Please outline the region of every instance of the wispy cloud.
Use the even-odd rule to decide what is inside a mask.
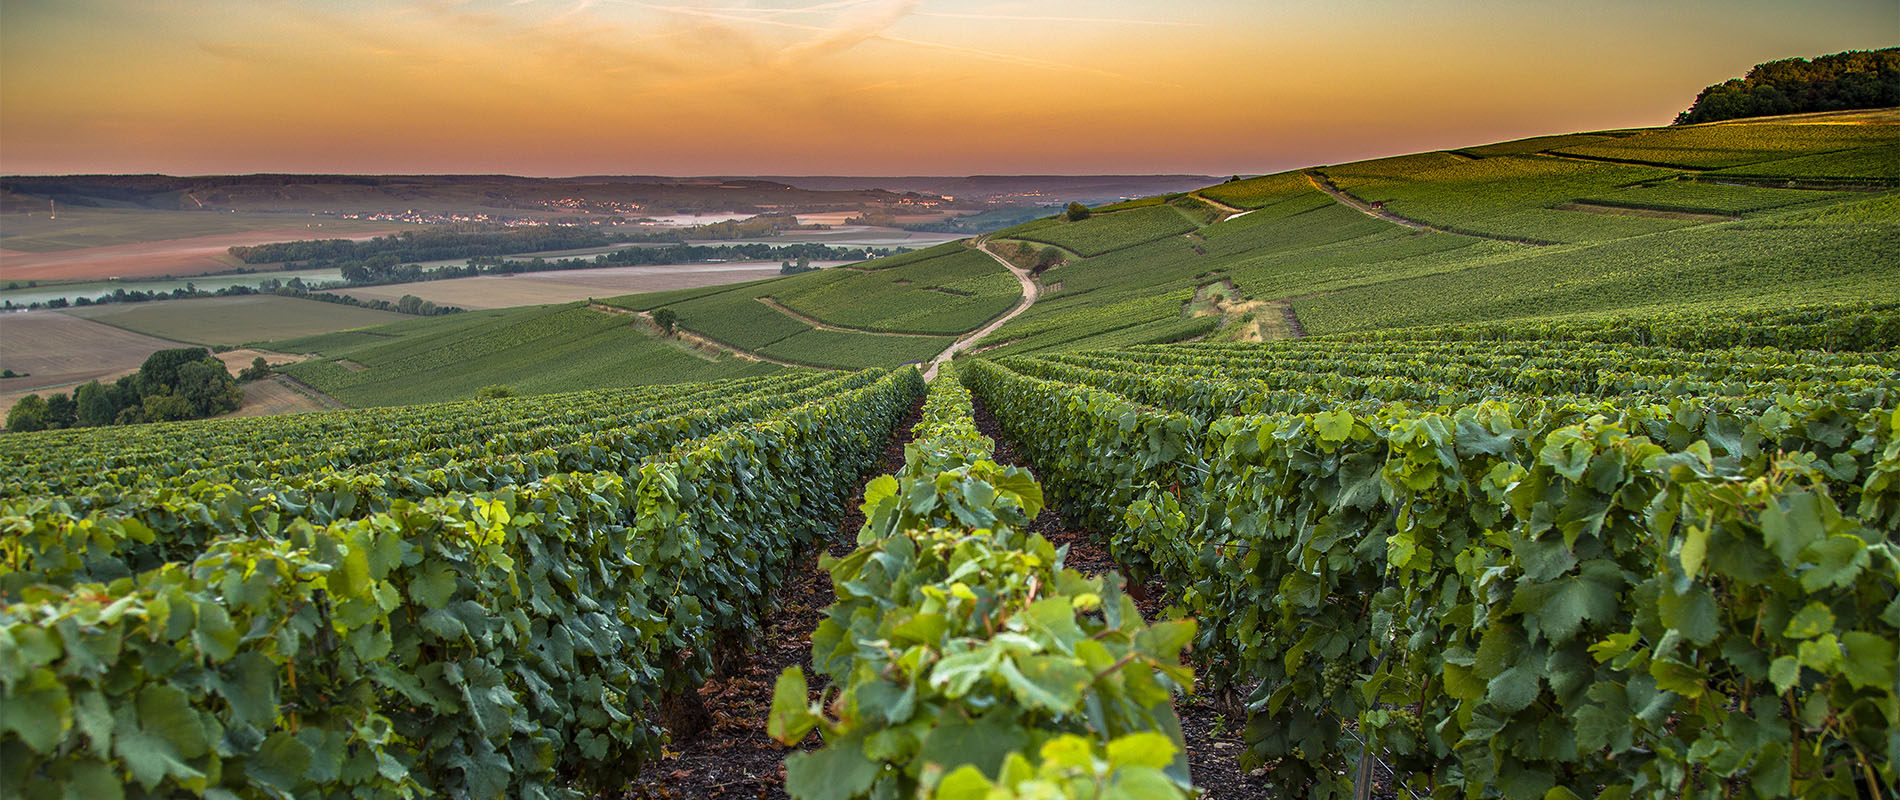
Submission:
[[[1043,22],[1084,23],[1176,27],[1205,27],[1204,23],[1184,21],[1104,17],[1023,15],[988,13],[930,12],[919,11],[916,16],[938,18],[1014,22]]]
[[[785,66],[812,57],[841,52],[867,41],[881,41],[968,56],[1024,67],[1089,74],[1124,80],[1139,80],[1110,70],[988,49],[896,35],[888,31],[907,16],[925,14],[915,10],[919,0],[844,0],[810,6],[774,9],[722,6],[665,5],[641,2],[634,4],[651,10],[742,25],[756,25],[816,34],[814,38],[792,44],[779,50],[774,66]],[[801,14],[831,14],[834,18],[829,25],[789,21],[781,18]]]

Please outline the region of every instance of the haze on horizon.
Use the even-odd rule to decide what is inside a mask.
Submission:
[[[1892,46],[1900,29],[1900,5],[1890,0],[1599,2],[1564,4],[1519,0],[1459,3],[1392,0],[1212,1],[1175,4],[1113,0],[656,0],[417,0],[408,3],[167,0],[133,4],[104,0],[0,0],[0,173],[373,173],[913,175],[1028,173],[1253,173],[1561,132],[1667,124],[1701,89],[1766,60]]]

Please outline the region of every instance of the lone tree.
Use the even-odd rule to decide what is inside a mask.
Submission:
[[[1067,207],[1065,215],[1069,221],[1080,221],[1089,218],[1091,213],[1088,207],[1078,202],[1071,202]]]
[[[258,357],[253,360],[251,366],[241,371],[238,377],[239,382],[248,382],[268,378],[272,373],[272,369],[263,357]]]
[[[493,384],[479,388],[476,394],[476,399],[497,399],[508,398],[516,396],[515,391],[509,386],[501,384]]]
[[[679,319],[677,313],[669,308],[662,308],[653,312],[653,321],[659,325],[664,333],[669,336],[675,333]]]

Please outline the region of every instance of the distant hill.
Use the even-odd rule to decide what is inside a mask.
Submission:
[[[945,201],[932,195],[871,189],[814,190],[753,178],[649,178],[549,179],[494,175],[258,175],[232,176],[98,175],[54,176],[16,176],[0,178],[0,192],[19,210],[41,210],[49,199],[67,206],[132,209],[357,213],[398,213],[413,210],[440,213],[502,213],[512,216],[614,214],[630,218],[702,211],[744,213],[841,211],[942,205]]]
[[[1567,134],[1291,171],[1096,207],[1085,220],[1050,215],[971,240],[861,264],[750,283],[600,300],[592,309],[530,311],[508,318],[506,331],[476,319],[405,323],[409,328],[280,347],[324,356],[293,368],[295,374],[355,405],[454,399],[489,381],[562,390],[588,387],[588,375],[612,375],[608,386],[750,373],[780,364],[851,368],[921,362],[1006,313],[1022,295],[1016,282],[981,247],[1037,272],[1038,300],[970,348],[987,355],[1046,353],[1200,339],[1258,340],[1430,326],[1537,321],[1562,324],[1659,315],[1704,314],[1714,323],[1816,304],[1900,298],[1900,121],[1900,111],[1835,113],[1696,126]],[[709,362],[627,344],[651,337],[623,323],[603,347],[542,363],[514,332],[609,324],[612,311],[674,311],[686,333],[723,354]],[[592,353],[624,352],[611,371],[576,370]],[[473,364],[502,365],[497,375],[469,368]],[[443,372],[421,381],[417,365]]]
[[[1705,87],[1690,108],[1677,116],[1676,125],[1754,117],[1900,106],[1900,47],[1872,51],[1850,51],[1809,59],[1793,58],[1766,62],[1753,67],[1744,77]]]

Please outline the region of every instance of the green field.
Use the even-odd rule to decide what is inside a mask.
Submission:
[[[1555,154],[1647,163],[1676,168],[1703,169],[1731,168],[1822,152],[1836,152],[1894,143],[1894,134],[1890,124],[1782,124],[1768,121],[1742,124],[1692,126],[1645,131],[1637,135],[1594,142],[1570,144],[1550,149]]]
[[[1045,220],[996,232],[995,238],[1021,239],[1055,245],[1086,256],[1095,256],[1147,242],[1193,231],[1199,227],[1196,221],[1171,206],[1153,205],[1132,208],[1122,211],[1095,214],[1081,221]]]
[[[634,329],[626,316],[602,313],[571,304],[467,313],[406,321],[369,330],[271,342],[263,347],[284,352],[319,353],[324,357],[288,367],[288,373],[354,407],[398,405],[472,398],[480,387],[503,384],[524,395],[761,375],[783,369],[775,365],[726,357],[713,360]]]
[[[979,327],[1012,307],[1022,295],[1017,281],[989,256],[960,244],[953,243],[853,266],[734,285],[623,296],[599,302],[642,312],[668,308],[678,315],[681,327],[732,347],[804,365],[845,368],[898,365],[928,359],[949,345],[953,337]]]
[[[1711,164],[1757,159],[1733,171],[1770,171],[1795,182],[1880,174],[1894,168],[1899,124],[1787,126],[1767,122],[1548,137],[1317,168],[1342,189],[1391,213],[1446,230],[1424,234],[1357,212],[1320,192],[1298,171],[1220,184],[1200,194],[1253,212],[1199,229],[1196,243],[1180,237],[1153,239],[1057,267],[1041,276],[1044,285],[1061,285],[990,338],[999,353],[1064,350],[1189,338],[1206,333],[1210,318],[1188,318],[1181,312],[1197,287],[1228,277],[1248,300],[1288,302],[1308,335],[1411,325],[1658,312],[1685,307],[1707,307],[1733,313],[1900,294],[1900,190],[1819,191],[1762,185],[1726,185],[1717,173],[1539,155],[1544,150],[1668,150],[1676,162]],[[1062,223],[1047,221],[1008,232],[1021,238],[1045,238]],[[1124,212],[1093,216],[1091,224],[1131,218]],[[1123,241],[1147,238],[1130,231]]]
[[[306,336],[380,325],[410,318],[406,315],[339,304],[270,295],[238,296],[107,304],[66,309],[71,315],[162,338],[203,345],[240,345],[264,341]]]
[[[821,284],[810,284],[790,290],[773,290],[772,299],[798,312],[839,327],[907,333],[951,335],[974,329],[1012,307],[1022,294],[1018,282],[986,254],[972,249],[958,247],[935,257],[912,261],[898,269],[883,268],[861,273],[845,271],[841,278]]]
[[[222,213],[203,211],[159,211],[144,209],[114,209],[61,207],[53,220],[44,208],[30,213],[10,213],[0,217],[0,249],[28,252],[42,252],[275,229],[308,229],[302,238],[331,238],[344,235],[386,231],[407,226],[397,223],[344,220],[331,217],[314,217],[308,214]],[[287,232],[284,238],[299,238]]]

